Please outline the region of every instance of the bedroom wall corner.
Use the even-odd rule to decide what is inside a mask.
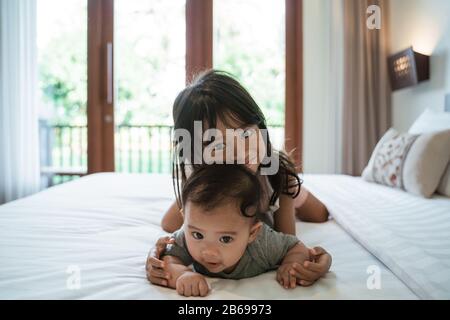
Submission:
[[[415,51],[431,55],[430,64],[431,79],[416,86],[392,92],[392,115],[393,127],[400,131],[407,131],[416,118],[427,108],[439,111],[444,110],[444,100],[445,94],[450,92],[450,19],[450,1],[446,0],[389,0],[391,33],[390,37],[391,41],[390,46],[393,54],[412,45]]]

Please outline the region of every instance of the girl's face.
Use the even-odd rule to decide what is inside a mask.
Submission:
[[[194,260],[201,264],[212,273],[227,272],[232,272],[244,253],[248,244],[255,240],[261,226],[261,222],[255,222],[250,218],[245,217],[240,214],[240,209],[235,201],[227,201],[213,209],[208,211],[199,206],[188,201],[182,213],[184,216],[184,225],[183,225],[187,247],[190,254]]]
[[[231,119],[227,119],[228,127],[219,117],[216,122],[216,128],[221,134],[213,142],[207,141],[204,142],[204,154],[210,155],[216,159],[220,159],[223,163],[236,162],[239,164],[244,164],[255,173],[257,171],[266,153],[266,146],[261,131],[257,125],[243,125]],[[207,123],[205,126],[205,130],[209,129]]]

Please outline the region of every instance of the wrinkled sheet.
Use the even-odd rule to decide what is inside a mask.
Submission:
[[[165,235],[160,226],[161,217],[173,200],[172,180],[168,175],[103,173],[92,175],[67,183],[50,188],[35,195],[0,206],[0,299],[188,299],[178,295],[175,290],[152,285],[146,280],[145,263],[147,253],[158,237]],[[275,280],[275,271],[252,278],[240,280],[208,279],[212,291],[205,299],[418,299],[415,294],[375,256],[357,242],[332,219],[324,224],[297,222],[297,235],[308,246],[322,245],[333,255],[333,264],[330,272],[311,287],[298,287],[292,290],[283,289]],[[351,188],[353,181],[345,181],[334,177],[304,176],[305,186],[317,188],[317,197],[321,198],[323,192],[327,201],[343,201],[338,205],[332,205],[333,210],[346,210],[355,204],[345,199],[331,199],[326,190],[330,185],[346,184],[345,188]],[[375,288],[369,285],[373,270],[379,272],[380,286]]]

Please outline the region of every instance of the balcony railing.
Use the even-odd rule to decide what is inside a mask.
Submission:
[[[115,166],[117,172],[144,173],[171,173],[170,146],[172,127],[165,125],[118,125],[115,130]],[[87,174],[87,127],[71,125],[49,125],[42,121],[40,125],[41,174],[43,187],[59,184]],[[277,148],[282,147],[284,134],[283,126],[279,125],[269,126],[270,135],[273,145]]]

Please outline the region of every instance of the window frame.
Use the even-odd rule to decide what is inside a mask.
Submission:
[[[113,55],[114,47],[114,0],[88,0],[88,101],[87,106],[88,128],[88,173],[103,172],[115,171],[114,140],[114,80]],[[285,36],[286,42],[285,67],[285,150],[290,152],[299,170],[302,159],[303,135],[303,51],[302,0],[285,0],[286,20]],[[196,73],[213,67],[213,0],[186,0],[186,83],[190,82]],[[108,42],[111,46],[108,59]]]

